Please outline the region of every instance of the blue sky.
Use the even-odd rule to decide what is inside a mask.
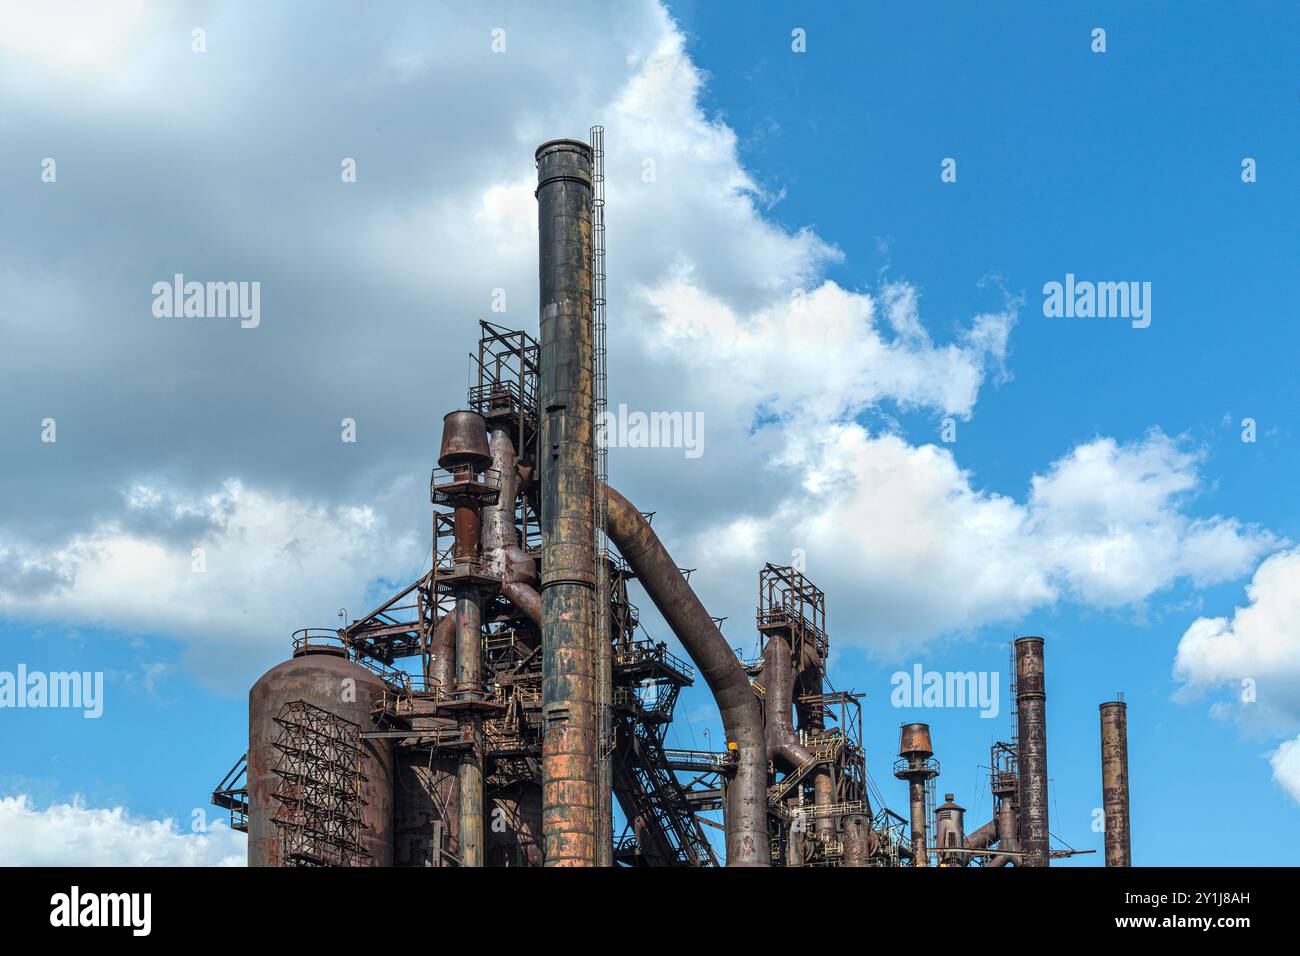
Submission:
[[[1154,426],[1205,448],[1207,485],[1191,506],[1194,514],[1234,514],[1295,540],[1300,533],[1293,486],[1300,454],[1294,417],[1300,293],[1296,285],[1296,93],[1281,36],[1295,36],[1296,12],[1279,3],[1223,9],[1204,4],[1099,4],[1067,9],[1032,4],[938,5],[931,10],[875,4],[821,4],[794,12],[781,4],[759,4],[744,18],[721,4],[675,4],[698,63],[711,74],[706,102],[737,130],[745,163],[768,188],[785,192],[770,214],[791,227],[812,224],[846,253],[829,274],[847,286],[873,284],[883,268],[920,286],[929,316],[964,316],[981,280],[993,276],[1027,303],[1011,342],[1010,382],[982,393],[974,420],[959,426],[960,461],[990,490],[1023,495],[1024,476],[1072,445],[1102,434],[1133,441]],[[1123,690],[1129,703],[1134,861],[1175,864],[1285,864],[1300,832],[1300,816],[1260,756],[1270,742],[1172,698],[1171,659],[1184,629],[1198,613],[1221,616],[1243,601],[1239,581],[1205,589],[1177,586],[1136,612],[1101,613],[1067,606],[1029,618],[1014,630],[1047,635],[1053,831],[1078,848],[1100,848],[1088,817],[1100,800],[1096,705]],[[1050,320],[1041,316],[1041,286],[1066,274],[1151,280],[1154,322],[1146,330],[1101,320]],[[983,749],[1008,723],[954,713],[931,718],[944,774],[938,782],[970,807],[991,805],[974,764],[988,762]],[[865,689],[873,774],[901,802],[889,772],[893,723],[927,716],[886,705],[890,665],[840,658],[837,682]],[[1010,629],[983,628],[974,641],[924,655],[927,669],[1003,670]],[[1232,820],[1245,808],[1277,827],[1268,842],[1234,838]],[[905,431],[925,442],[936,425],[926,416],[908,416]],[[789,55],[789,29],[807,29],[807,54]],[[1243,185],[1239,165],[1246,156],[1258,159],[1259,182]],[[1259,422],[1259,442],[1244,445],[1239,422],[1249,415]],[[939,162],[958,159],[958,182],[940,183]],[[1107,30],[1107,52],[1090,52],[1091,29]],[[844,625],[829,594],[832,632]]]
[[[862,691],[870,773],[896,811],[906,794],[891,774],[899,722],[929,720],[949,790],[978,827],[991,809],[982,769],[990,742],[1007,736],[1006,644],[1016,633],[1046,636],[1052,831],[1069,846],[1100,851],[1098,704],[1122,690],[1128,700],[1135,864],[1285,864],[1300,834],[1300,806],[1274,774],[1269,755],[1300,732],[1299,621],[1283,614],[1249,667],[1191,661],[1208,692],[1187,699],[1173,670],[1181,641],[1198,620],[1231,617],[1260,563],[1299,539],[1294,371],[1296,159],[1293,4],[1047,5],[720,4],[670,3],[675,25],[647,2],[608,16],[578,5],[547,20],[506,4],[470,13],[411,8],[355,37],[329,24],[308,50],[293,16],[222,5],[141,17],[101,34],[105,56],[79,62],[30,39],[0,75],[0,129],[15,146],[0,163],[0,198],[34,233],[6,244],[12,302],[0,314],[13,341],[1,420],[12,448],[0,566],[24,586],[0,587],[0,670],[104,670],[109,704],[97,722],[62,711],[0,711],[0,796],[26,794],[36,811],[80,798],[88,808],[124,808],[136,822],[172,818],[182,832],[244,745],[247,685],[286,652],[292,627],[330,625],[339,606],[356,613],[419,573],[427,508],[419,491],[442,412],[463,402],[461,362],[492,287],[511,289],[513,322],[532,329],[531,146],[603,121],[610,144],[611,400],[707,411],[712,455],[611,451],[611,479],[649,511],[682,565],[715,564],[694,579],[733,643],[749,650],[757,565],[806,546],[809,577],[826,587],[836,686]],[[875,397],[843,401],[798,382],[719,389],[736,338],[765,371],[795,345],[762,325],[794,288],[829,283],[874,315],[883,341],[933,373],[945,348],[978,383],[969,399],[896,383],[874,358],[845,374]],[[988,560],[1050,563],[1034,597],[967,582],[981,562],[941,512],[915,536],[952,537],[961,556],[894,540],[869,521],[828,532],[798,502],[827,500],[877,518],[902,505],[859,486],[859,499],[818,498],[773,461],[829,467],[822,453],[847,426],[877,476],[902,461],[964,503],[953,514],[969,524],[1008,522]],[[154,278],[225,269],[264,280],[270,306],[258,332],[149,326],[143,291]],[[929,669],[999,673],[1002,713],[892,708],[890,674],[919,662]],[[1043,317],[1043,284],[1065,278],[1152,283],[1152,323]],[[1149,541],[1134,552],[1171,562],[1100,587],[1078,571],[1073,541]],[[721,734],[706,690],[686,694],[670,742],[691,748]],[[167,577],[200,538],[230,564],[206,592]],[[912,290],[927,339],[915,341],[881,323],[891,284]],[[334,421],[360,407],[364,457],[333,442]],[[971,344],[975,315],[999,315],[1005,346]],[[1062,466],[1078,448],[1096,447],[1112,467],[1079,475]],[[32,569],[55,572],[80,555],[69,590],[44,592]],[[60,157],[60,192],[41,191],[31,170],[48,154]],[[337,188],[338,155],[360,155],[362,179],[352,194]],[[658,156],[662,181],[652,203],[636,181],[644,155]],[[565,74],[547,44],[570,41],[591,55]],[[512,53],[492,59],[483,38],[498,23],[510,30]],[[57,449],[31,440],[45,414],[59,417]],[[185,50],[192,21],[209,28],[207,59]],[[119,579],[108,572],[135,560],[123,540],[159,547]],[[1259,706],[1235,704],[1238,677],[1258,679]],[[426,224],[455,216],[459,196],[474,197],[459,232]],[[674,60],[672,75],[646,80],[645,54]],[[750,178],[752,209],[734,201],[729,176]],[[1267,841],[1233,828],[1245,818],[1269,820]],[[1031,481],[1055,475],[1059,497],[1035,499]],[[1173,488],[1144,511],[1142,481]],[[113,195],[78,185],[90,167]],[[1257,160],[1258,182],[1242,183],[1242,158]],[[957,160],[957,182],[940,182],[944,158]],[[1090,51],[1093,28],[1106,29],[1106,53]],[[939,441],[946,416],[956,418],[957,441]],[[1241,441],[1244,417],[1256,419],[1258,441]],[[806,30],[806,53],[791,51],[792,29]],[[181,125],[159,139],[157,116]],[[790,377],[816,378],[792,358]]]

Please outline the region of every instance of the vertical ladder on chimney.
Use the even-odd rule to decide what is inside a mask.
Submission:
[[[1011,724],[1011,746],[1017,757],[1017,771],[1018,769],[1019,740],[1018,711],[1018,674],[1015,647],[1015,636],[1009,644],[1009,678],[1008,683],[1009,709]]]
[[[612,699],[612,657],[610,615],[609,545],[606,529],[607,505],[604,486],[608,480],[606,418],[607,404],[605,250],[604,207],[605,203],[604,128],[598,125],[590,128],[590,144],[592,148],[591,252],[592,264],[593,410],[595,430],[593,473],[594,477],[596,575],[595,634],[597,642],[598,767],[597,838],[597,866],[613,866],[612,802],[612,777],[613,733],[611,709]]]

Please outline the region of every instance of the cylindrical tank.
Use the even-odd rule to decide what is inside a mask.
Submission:
[[[842,865],[846,867],[864,867],[869,865],[873,837],[870,818],[866,813],[852,812],[843,817],[843,848]]]
[[[945,796],[945,802],[935,809],[935,840],[942,865],[964,866],[966,861],[964,854],[947,854],[946,850],[965,847],[964,808],[955,803],[954,794],[948,792]]]
[[[1130,847],[1129,793],[1127,742],[1126,703],[1121,700],[1100,704],[1105,864],[1109,867],[1127,867],[1131,865]]]
[[[925,723],[912,723],[901,725],[900,734],[899,757],[908,757],[914,755],[927,758],[933,755],[933,748],[929,725]]]
[[[276,720],[285,705],[301,701],[357,725],[362,731],[373,729],[372,708],[382,697],[385,684],[367,669],[347,659],[343,647],[299,641],[293,658],[272,668],[252,687],[249,697],[248,800],[248,861],[250,866],[288,866],[284,856],[284,832],[273,820],[282,803],[274,797],[285,781],[276,771],[284,756],[275,744],[287,730]],[[361,740],[359,751],[362,780],[360,785],[361,807],[360,853],[351,860],[353,866],[392,866],[392,750],[387,740]]]
[[[458,466],[467,466],[480,469],[486,466],[491,458],[487,437],[487,427],[484,418],[476,412],[465,410],[456,410],[445,415],[439,458],[439,466],[445,468],[454,468]]]

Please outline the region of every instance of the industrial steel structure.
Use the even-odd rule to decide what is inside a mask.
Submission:
[[[594,127],[591,141],[552,140],[537,149],[540,295],[538,336],[481,321],[465,408],[447,413],[429,494],[433,509],[430,570],[370,612],[336,630],[303,630],[293,636],[293,657],[266,673],[250,691],[248,751],[212,794],[248,838],[252,865],[415,866],[1042,866],[1074,851],[1049,847],[1043,639],[1025,636],[1014,643],[1015,738],[992,746],[989,769],[994,818],[969,834],[953,793],[935,807],[934,784],[940,773],[928,724],[903,725],[894,775],[908,783],[908,818],[883,807],[867,773],[860,694],[835,689],[830,682],[826,597],[798,568],[767,563],[758,573],[758,657],[744,660],[728,642],[644,514],[608,484],[601,428],[605,406],[604,130]],[[1124,703],[1102,704],[1107,864],[1129,863],[1128,783]],[[665,742],[679,697],[699,676],[713,695],[726,737],[719,750],[673,750]],[[631,585],[647,594],[690,660],[645,636]]]

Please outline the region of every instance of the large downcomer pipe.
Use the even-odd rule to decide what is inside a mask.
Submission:
[[[725,837],[728,866],[769,866],[770,860],[767,825],[766,749],[761,707],[736,656],[646,520],[620,493],[606,486],[608,534],[704,678],[718,704],[729,748],[733,745],[737,755],[737,770],[726,791]]]
[[[1105,864],[1109,867],[1126,867],[1131,866],[1126,706],[1124,701],[1113,701],[1100,704],[1100,711]]]
[[[580,141],[556,139],[537,149],[540,295],[539,403],[540,527],[542,539],[541,601],[543,676],[543,835],[546,866],[594,866],[596,862],[597,748],[598,722],[595,679],[595,633],[594,444],[591,234],[590,210],[592,173],[592,148]]]
[[[1019,801],[1019,838],[1023,853],[1022,865],[1029,867],[1047,867],[1050,861],[1048,814],[1048,787],[1043,639],[1036,636],[1020,637],[1015,642],[1017,677]]]

